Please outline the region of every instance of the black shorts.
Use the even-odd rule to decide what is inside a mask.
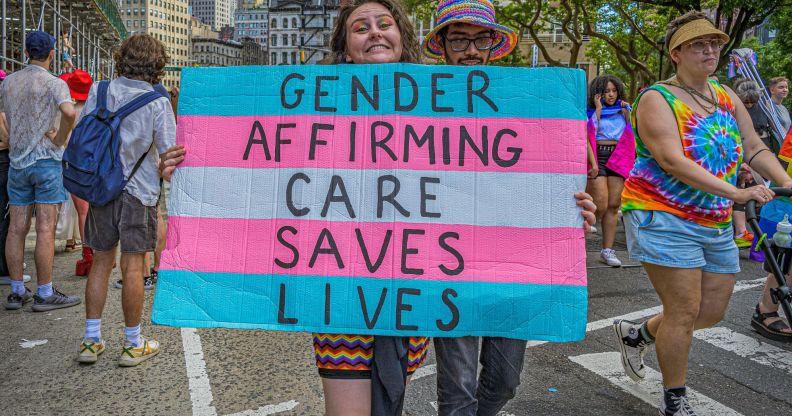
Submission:
[[[609,159],[613,153],[617,145],[604,145],[598,144],[596,149],[597,153],[598,167],[598,177],[603,177],[612,176],[619,177],[624,179],[625,178],[607,167],[606,165]]]
[[[124,191],[118,198],[103,206],[90,205],[85,224],[85,239],[88,246],[97,251],[106,251],[113,250],[119,241],[122,253],[142,253],[154,251],[156,246],[157,232],[157,206],[145,206],[140,200]]]

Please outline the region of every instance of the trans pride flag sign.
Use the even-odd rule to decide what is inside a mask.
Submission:
[[[170,196],[167,249],[163,253],[153,313],[154,323],[175,326],[245,328],[361,334],[445,336],[499,336],[532,340],[571,341],[583,339],[588,315],[583,221],[572,194],[586,187],[585,77],[583,71],[559,68],[454,67],[395,64],[280,67],[194,68],[183,70],[177,141],[187,146],[187,157],[174,174]]]

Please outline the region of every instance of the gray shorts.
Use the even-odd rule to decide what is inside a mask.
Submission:
[[[87,216],[85,227],[85,234],[86,244],[93,249],[99,251],[106,251],[113,250],[120,240],[121,252],[132,253],[142,253],[154,251],[156,246],[157,214],[157,206],[145,206],[136,198],[124,191],[121,196],[104,206],[96,206],[91,203]]]

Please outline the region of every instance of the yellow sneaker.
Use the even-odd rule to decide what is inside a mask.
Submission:
[[[81,363],[94,363],[98,360],[98,356],[104,352],[105,348],[105,344],[103,340],[98,340],[91,338],[85,338],[82,342],[80,348],[80,352],[77,361]]]
[[[141,346],[137,347],[127,342],[123,349],[118,361],[120,367],[131,367],[136,366],[148,359],[158,354],[160,347],[159,342],[153,339],[147,339],[141,336]]]

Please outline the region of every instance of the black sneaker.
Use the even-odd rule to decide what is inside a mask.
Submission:
[[[33,301],[33,296],[31,291],[25,286],[25,293],[21,295],[12,292],[8,297],[4,305],[6,310],[16,310],[20,309],[27,303]]]
[[[144,276],[144,290],[149,290],[153,289],[156,282],[156,276]],[[114,287],[118,289],[122,289],[123,287],[123,279],[119,279],[114,283]]]
[[[685,395],[679,396],[669,391],[665,391],[662,399],[659,411],[660,416],[697,416],[697,414],[689,403]]]
[[[34,305],[33,303],[32,310],[36,312],[41,312],[70,307],[75,306],[81,303],[81,298],[76,296],[68,296],[58,291],[57,289],[53,288],[53,294],[45,299],[37,295],[33,295]]]

